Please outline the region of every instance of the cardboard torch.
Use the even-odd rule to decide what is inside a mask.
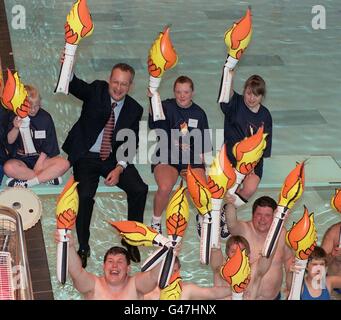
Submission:
[[[292,247],[295,252],[295,266],[300,267],[298,272],[294,272],[292,280],[291,289],[289,295],[288,300],[300,300],[301,291],[305,270],[308,260],[309,256],[314,249],[317,243],[317,234],[315,225],[314,220],[314,215],[312,212],[309,216],[308,210],[304,205],[304,212],[303,216],[297,223],[293,223],[292,228],[287,232],[286,237],[286,241],[289,246]]]
[[[153,121],[165,120],[165,116],[163,110],[159,93],[157,91],[160,85],[162,77],[165,71],[174,67],[178,61],[178,57],[174,48],[171,41],[170,34],[170,27],[166,26],[163,31],[159,35],[152,45],[149,51],[148,61],[149,83],[149,90],[152,95],[151,100],[151,104],[153,116]]]
[[[224,37],[225,43],[228,49],[228,52],[222,75],[218,99],[219,104],[220,102],[228,103],[230,98],[230,93],[232,81],[232,75],[231,70],[233,70],[236,66],[245,51],[251,40],[252,32],[252,25],[251,10],[250,6],[247,10],[246,15],[238,21],[234,23],[232,27],[227,30]]]
[[[74,59],[78,45],[82,39],[89,36],[93,33],[94,27],[89,9],[86,0],[77,0],[73,5],[66,19],[65,27],[65,32],[64,61],[61,66],[58,81],[56,87],[54,91],[56,93],[60,92],[68,95],[69,89],[69,83],[73,68],[74,63]]]
[[[7,68],[7,80],[4,86],[3,93],[1,99],[2,105],[7,109],[13,112],[22,119],[21,126],[20,124],[19,131],[23,142],[24,150],[25,154],[33,154],[37,152],[34,145],[31,134],[30,125],[30,116],[29,118],[30,104],[28,98],[28,94],[23,83],[21,81],[18,72],[13,73]]]
[[[224,197],[227,190],[231,188],[235,185],[236,181],[236,175],[235,171],[230,162],[227,156],[226,148],[226,144],[224,144],[220,151],[217,154],[209,169],[208,183],[208,187],[211,194],[212,210],[211,214],[212,216],[212,240],[211,244],[213,248],[218,248],[220,239],[220,212]]]
[[[166,287],[169,283],[170,278],[172,273],[175,260],[174,250],[179,244],[183,237],[187,227],[189,219],[189,208],[188,201],[186,195],[186,188],[183,187],[182,180],[179,186],[170,200],[166,210],[166,224],[168,237],[171,241],[171,245],[168,250],[166,256],[163,260],[159,280],[159,287],[162,289]]]
[[[246,249],[241,250],[238,244],[235,253],[231,258],[227,258],[226,262],[221,268],[220,272],[223,279],[228,282],[231,287],[232,291],[232,300],[243,300],[243,294],[249,283],[251,279],[251,269],[249,259],[246,253]]]
[[[133,246],[155,246],[159,248],[152,256],[147,259],[142,268],[142,271],[147,271],[153,268],[161,262],[168,250],[171,244],[169,239],[160,234],[154,229],[140,222],[126,220],[128,221],[108,221],[119,233],[122,238],[129,244]]]
[[[76,217],[78,212],[79,203],[79,199],[77,190],[77,186],[78,182],[75,182],[73,176],[71,176],[65,186],[62,192],[59,196],[57,200],[56,213],[57,225],[57,229],[60,236],[60,240],[57,245],[57,277],[59,282],[65,284],[68,271],[68,258],[69,240],[67,236],[71,231],[74,227],[76,221]]]
[[[246,203],[247,201],[239,196],[236,192],[239,186],[243,181],[245,177],[253,171],[261,159],[263,155],[264,151],[266,147],[266,138],[268,134],[264,133],[264,129],[263,125],[258,128],[257,132],[249,137],[247,137],[241,141],[235,144],[232,151],[234,156],[236,160],[235,175],[236,173],[236,182],[228,191],[230,194],[235,196],[236,198],[234,205],[238,207]]]
[[[187,186],[188,190],[193,202],[199,213],[199,214],[203,216],[200,240],[200,263],[208,265],[210,261],[211,248],[212,234],[212,217],[211,213],[212,209],[211,200],[211,194],[205,181],[195,174],[190,165],[188,165],[187,176]]]
[[[305,182],[304,165],[304,161],[300,163],[297,163],[295,168],[288,175],[285,180],[280,193],[279,198],[275,212],[273,221],[268,232],[262,251],[262,255],[269,258],[276,245],[284,223],[284,221],[288,215],[289,212],[297,201],[302,195],[304,191]]]

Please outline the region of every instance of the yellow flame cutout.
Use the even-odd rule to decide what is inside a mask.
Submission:
[[[160,290],[160,300],[180,300],[182,291],[182,279],[179,272],[175,272],[177,273],[173,274],[169,282],[169,285],[165,287],[166,288]]]
[[[72,175],[69,180],[65,186],[57,201],[56,211],[57,223],[57,228],[64,228],[71,229],[75,221],[76,216],[78,212],[79,204],[79,198],[77,190],[78,181],[76,183],[74,180]]]
[[[66,37],[66,42],[76,45],[84,38],[89,36],[93,33],[94,27],[91,17],[91,15],[87,5],[86,0],[78,0],[72,7],[66,19],[68,27],[72,34],[68,37]]]
[[[239,60],[249,44],[251,40],[252,34],[252,26],[251,11],[249,7],[245,16],[237,22],[235,22],[231,28],[226,31],[224,37],[225,43],[228,49],[228,54],[234,58]]]
[[[316,245],[317,241],[317,232],[316,227],[314,221],[314,213],[308,214],[308,210],[305,206],[304,214],[302,218],[298,222],[293,224],[292,228],[287,232],[286,236],[286,240],[287,244],[295,250],[295,256],[299,259],[304,260],[308,259],[309,256],[314,249]]]
[[[155,230],[151,228],[140,222],[126,220],[128,221],[109,221],[110,224],[119,232],[121,237],[125,239],[128,244],[135,246],[152,246],[155,244],[153,240],[155,239],[158,234]]]
[[[231,258],[226,261],[224,265],[221,269],[221,274],[224,279],[230,284],[233,291],[237,293],[244,292],[250,281],[251,275],[251,269],[249,259],[246,253],[245,249],[241,250],[238,244],[235,254]]]
[[[189,220],[189,208],[188,201],[186,195],[186,188],[183,188],[182,180],[180,185],[170,200],[166,210],[166,219],[167,231],[169,235],[175,235],[183,237],[185,231]]]

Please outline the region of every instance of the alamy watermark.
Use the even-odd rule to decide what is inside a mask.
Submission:
[[[311,13],[315,15],[312,19],[311,25],[314,30],[326,29],[326,10],[324,6],[320,5],[316,5],[312,7],[312,9]]]
[[[13,5],[11,12],[12,14],[11,25],[14,30],[19,30],[26,29],[26,10],[24,6],[22,5],[15,5],[14,7]]]
[[[205,163],[209,165],[212,163],[214,155],[212,150],[220,150],[224,141],[224,129],[207,129],[203,130],[196,128],[186,132],[182,132],[177,129],[165,130],[161,128],[150,130],[148,133],[146,121],[140,121],[140,127],[138,140],[133,130],[129,129],[121,129],[116,136],[116,141],[123,141],[122,145],[118,149],[116,153],[116,160],[141,164],[156,164],[160,163],[179,164],[200,164],[203,162],[202,155],[205,154]],[[138,142],[138,150],[136,147]]]

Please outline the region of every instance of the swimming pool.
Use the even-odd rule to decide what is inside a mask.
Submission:
[[[339,138],[339,121],[341,114],[339,103],[341,99],[339,69],[334,67],[339,64],[341,53],[339,16],[341,11],[336,0],[327,1],[324,5],[327,13],[326,30],[315,30],[312,26],[314,0],[307,0],[299,2],[278,0],[260,0],[252,2],[254,32],[252,41],[237,69],[235,85],[239,92],[245,79],[251,74],[258,73],[267,81],[268,93],[265,104],[271,110],[274,121],[273,156],[290,156],[294,159],[304,155],[316,156],[325,155],[331,156],[337,164],[341,164],[341,142]],[[149,46],[165,24],[172,23],[171,36],[179,57],[178,65],[164,75],[160,90],[161,98],[172,96],[172,83],[178,75],[185,74],[193,78],[195,83],[195,101],[206,110],[211,129],[222,129],[224,119],[216,102],[222,67],[226,54],[223,36],[227,27],[244,14],[248,2],[215,0],[214,4],[203,0],[189,0],[185,2],[178,0],[117,0],[87,0],[96,26],[93,34],[79,45],[76,69],[77,74],[86,80],[107,79],[112,65],[122,60],[133,65],[136,70],[136,82],[132,95],[147,109],[148,102],[145,94],[148,81],[146,62]],[[63,35],[65,18],[71,6],[71,1],[44,0],[24,1],[26,12],[26,28],[22,30],[10,28],[15,63],[23,81],[36,84],[40,90],[43,98],[43,106],[53,115],[60,145],[64,142],[67,133],[80,114],[80,102],[70,96],[52,95],[59,72],[59,57],[64,44]],[[105,221],[109,218],[121,219],[126,217],[126,208],[123,193],[102,193],[97,198],[92,224],[92,256],[89,262],[89,270],[100,274],[102,258],[107,248],[119,242],[117,237]],[[329,225],[340,220],[338,214],[329,209],[328,202],[335,188],[331,187],[313,188],[307,190],[287,225],[303,213],[303,204],[315,212],[319,239]],[[55,281],[55,250],[52,234],[54,227],[55,196],[42,196],[44,209],[43,226],[55,299],[78,299],[79,295],[74,291],[69,283],[63,288]],[[211,285],[210,269],[198,264],[199,248],[192,209],[191,220],[181,256],[183,263],[183,278],[204,285]],[[149,223],[151,217],[153,193],[149,193],[144,222]],[[17,1],[5,0],[10,27],[13,15],[11,11]],[[138,167],[144,176],[149,176],[149,183],[153,183],[149,165],[143,164]],[[278,189],[262,189],[254,197],[267,193],[277,198]],[[240,218],[249,218],[250,205],[240,212]],[[287,163],[287,173],[293,168],[294,163]],[[320,169],[322,173],[331,169],[328,166]],[[146,109],[142,120],[148,119]],[[143,250],[144,259],[149,250]],[[221,139],[221,135],[217,134],[217,140]]]

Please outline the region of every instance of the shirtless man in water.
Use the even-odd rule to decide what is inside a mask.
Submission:
[[[329,228],[324,235],[321,246],[326,252],[328,257],[328,275],[341,276],[341,222],[338,222]],[[333,289],[341,296],[341,288],[337,288],[339,289]]]
[[[236,210],[233,204],[234,200],[234,196],[232,196],[227,193],[225,197],[227,204],[225,207],[225,213],[226,221],[229,232],[233,235],[239,235],[244,237],[251,246],[249,259],[251,266],[260,258],[263,246],[274,217],[274,212],[277,206],[276,202],[272,198],[265,196],[259,198],[254,202],[252,212],[252,219],[249,221],[241,221],[237,219]],[[255,299],[260,300],[278,300],[282,297],[280,295],[283,277],[283,265],[286,272],[286,286],[289,293],[292,276],[290,268],[294,255],[290,248],[285,244],[285,236],[286,230],[283,228],[278,241],[270,268],[262,278]]]
[[[130,269],[130,260],[129,255],[126,249],[121,247],[113,247],[108,250],[104,256],[103,271],[103,276],[97,276],[86,271],[82,266],[81,260],[76,251],[73,237],[71,234],[66,236],[69,238],[69,264],[68,268],[69,274],[72,279],[74,287],[83,295],[86,300],[138,300],[143,299],[144,295],[153,290],[157,284],[158,278],[159,268],[157,267],[147,272],[139,272],[133,275],[129,275]],[[56,230],[55,238],[58,243],[60,236]]]
[[[201,287],[194,283],[182,281],[182,285],[181,298],[178,300],[213,300],[222,299],[226,297],[231,295],[231,291],[229,286],[227,286],[225,282],[221,285],[212,287]],[[160,290],[158,286],[156,286],[153,291],[144,296],[144,300],[160,300]],[[176,257],[173,269],[173,273],[177,273],[181,269],[181,265],[180,261],[178,257]]]

